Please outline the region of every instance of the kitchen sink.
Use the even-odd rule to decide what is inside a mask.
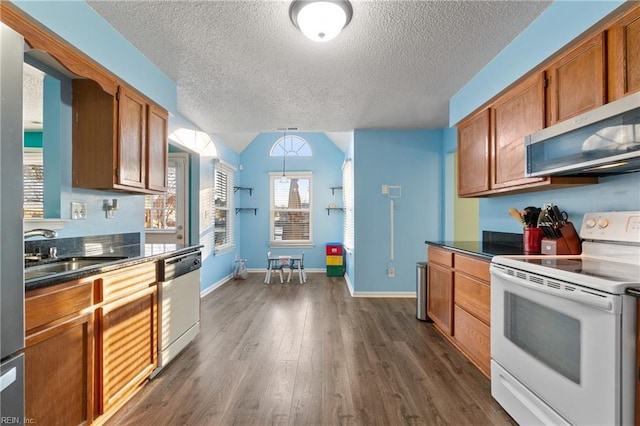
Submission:
[[[127,257],[98,257],[88,256],[86,257],[77,257],[61,258],[55,261],[35,266],[27,267],[24,274],[26,280],[53,274],[73,271],[88,267],[124,259]]]

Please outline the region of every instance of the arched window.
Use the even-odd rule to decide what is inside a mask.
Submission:
[[[312,151],[310,146],[304,138],[296,135],[285,135],[277,140],[272,147],[270,153],[270,157],[285,156],[290,156],[308,157],[312,156]]]

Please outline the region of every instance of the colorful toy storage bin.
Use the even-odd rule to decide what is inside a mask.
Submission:
[[[339,277],[344,276],[345,272],[345,260],[344,251],[343,247],[341,243],[326,243],[326,262],[327,276],[332,277]]]

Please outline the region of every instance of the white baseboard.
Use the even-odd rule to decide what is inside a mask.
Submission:
[[[216,289],[232,279],[233,275],[231,274],[227,276],[218,281],[211,286],[205,289],[200,292],[200,298],[202,298],[206,296]]]
[[[373,298],[416,298],[416,292],[386,292],[382,291],[380,292],[355,292],[351,295],[354,297]]]
[[[324,268],[305,268],[306,273],[326,273],[326,269]],[[266,268],[247,268],[248,273],[261,273],[266,274],[267,270]]]
[[[353,285],[348,274],[345,273],[344,278],[351,296],[352,297],[354,297],[354,292]]]

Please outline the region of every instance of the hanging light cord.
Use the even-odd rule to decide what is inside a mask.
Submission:
[[[284,132],[283,135],[283,162],[282,179],[285,179],[286,177],[285,172],[286,154],[286,132]]]

